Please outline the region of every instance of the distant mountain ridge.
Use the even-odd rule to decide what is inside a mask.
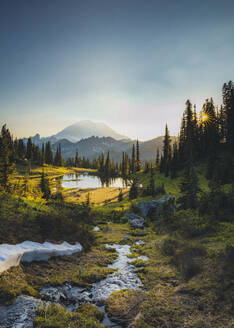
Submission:
[[[115,161],[121,161],[122,157],[122,151],[126,152],[131,157],[133,143],[136,144],[136,140],[116,140],[110,137],[92,137],[83,139],[76,143],[73,143],[65,139],[60,140],[53,144],[52,148],[54,152],[60,143],[61,149],[63,155],[65,159],[69,157],[74,157],[77,150],[80,157],[86,157],[92,159],[98,156],[102,153],[107,154],[108,150],[110,153],[110,157]],[[140,149],[140,155],[142,160],[155,160],[157,148],[161,151],[163,143],[163,137],[161,136],[154,139],[147,141],[143,142],[139,141]]]
[[[49,137],[45,137],[41,138],[39,134],[37,134],[31,138],[34,144],[41,146],[44,143],[50,141],[52,145],[52,150],[55,152],[60,143],[62,154],[65,159],[75,156],[77,150],[80,156],[92,159],[98,156],[102,153],[107,154],[108,150],[110,153],[110,157],[117,162],[121,160],[123,151],[127,153],[131,157],[132,145],[136,143],[136,140],[133,140],[116,132],[105,124],[103,123],[95,123],[87,120],[85,121],[81,121],[67,127],[56,134]],[[155,160],[157,148],[162,151],[163,137],[162,136],[143,142],[139,141],[141,158],[143,160]],[[173,142],[176,137],[171,137]],[[26,137],[23,141],[27,142]]]

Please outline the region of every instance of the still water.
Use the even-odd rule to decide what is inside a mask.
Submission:
[[[64,175],[61,182],[63,188],[76,188],[80,189],[91,188],[114,187],[123,188],[129,187],[127,181],[121,178],[110,179],[106,179],[104,180],[97,176],[86,174],[68,174]]]

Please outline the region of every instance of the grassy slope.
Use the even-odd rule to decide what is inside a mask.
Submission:
[[[172,238],[165,232],[158,235],[157,225],[148,222],[148,236],[139,238],[145,240],[145,245],[131,248],[135,255],[146,255],[150,258],[142,267],[138,268],[138,272],[146,287],[146,293],[125,291],[113,293],[107,302],[107,308],[110,314],[115,316],[122,315],[133,305],[140,301],[129,313],[124,316],[138,328],[168,327],[173,328],[202,328],[232,328],[234,324],[232,315],[234,297],[232,291],[233,286],[226,274],[230,269],[225,262],[225,245],[234,243],[234,225],[230,222],[220,223],[212,233],[194,238],[186,238],[180,234],[174,235],[172,239],[176,240],[173,253],[167,254],[163,251],[165,240]],[[126,198],[121,202],[114,202],[105,206],[96,207],[93,211],[93,223],[99,225],[102,229],[97,235],[96,245],[88,253],[75,256],[53,259],[47,262],[21,266],[10,270],[2,275],[0,281],[0,300],[4,302],[9,301],[22,292],[36,296],[40,287],[46,283],[51,284],[61,284],[66,281],[80,285],[84,285],[102,278],[109,272],[106,266],[115,256],[113,252],[107,252],[102,245],[107,242],[120,242],[126,235],[134,242],[138,238],[135,231],[130,229],[128,225],[121,219],[122,211],[128,209],[132,203]],[[5,209],[14,224],[19,220],[18,232],[24,236],[28,226],[27,217],[34,218],[39,209],[44,214],[51,212],[51,208],[43,202],[26,201],[17,209],[17,200],[10,200],[10,204],[5,203]],[[50,320],[58,322],[57,328],[66,327],[74,318],[63,319],[69,314],[64,314],[61,308],[52,309],[48,317],[48,322],[42,322],[43,311],[38,314],[37,327],[44,327]],[[155,186],[165,183],[165,190],[178,198],[180,177],[172,180],[163,176],[156,172],[155,177]],[[193,251],[198,253],[193,260],[197,261],[199,268],[195,275],[188,279],[186,275],[186,267],[191,265],[189,259],[194,257]],[[204,191],[208,189],[208,184],[204,176],[202,167],[198,171],[200,185]],[[149,180],[149,175],[141,172],[138,179],[145,187]],[[152,197],[143,197],[134,201],[150,199]],[[7,230],[2,236],[2,243],[6,237]],[[99,327],[99,323],[95,322],[92,327]],[[108,220],[115,223],[106,225]],[[143,262],[134,263],[138,266]],[[87,327],[82,323],[80,327]],[[117,210],[119,214],[113,214]]]
[[[160,173],[158,168],[154,171],[154,175],[155,187],[162,186],[160,185],[164,184],[166,192],[166,193],[171,194],[177,198],[180,196],[180,182],[183,174],[179,174],[176,178],[172,179],[169,175],[169,177],[165,177],[165,175]],[[198,177],[199,185],[202,191],[203,191],[207,192],[209,189],[208,185],[208,181],[205,177],[205,174],[203,166],[196,168],[196,172]],[[149,186],[150,176],[150,172],[146,173],[140,171],[137,175],[139,183],[140,183],[144,186],[142,187],[147,187],[148,184]]]

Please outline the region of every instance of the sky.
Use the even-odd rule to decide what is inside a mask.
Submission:
[[[0,124],[6,123],[16,137],[27,137],[38,133],[42,136],[51,136],[67,126],[83,119],[106,123],[118,132],[133,138],[145,140],[164,134],[165,124],[168,124],[171,135],[177,135],[186,100],[189,99],[200,110],[205,99],[213,97],[215,104],[220,105],[223,83],[234,79],[234,0],[228,0],[185,0],[33,0],[1,0],[0,5]]]

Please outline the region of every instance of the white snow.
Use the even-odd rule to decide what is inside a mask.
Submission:
[[[60,256],[69,255],[81,251],[83,247],[82,247],[80,243],[76,243],[74,246],[64,241],[62,244],[55,244],[48,242],[43,243],[43,244],[35,242],[29,241],[25,241],[21,243],[16,245],[0,244],[0,273],[4,271],[9,269],[10,267],[19,265],[20,262],[27,262],[47,260],[54,256]]]
[[[100,228],[97,226],[95,226],[93,229],[93,231],[97,231],[95,232],[100,231]]]

